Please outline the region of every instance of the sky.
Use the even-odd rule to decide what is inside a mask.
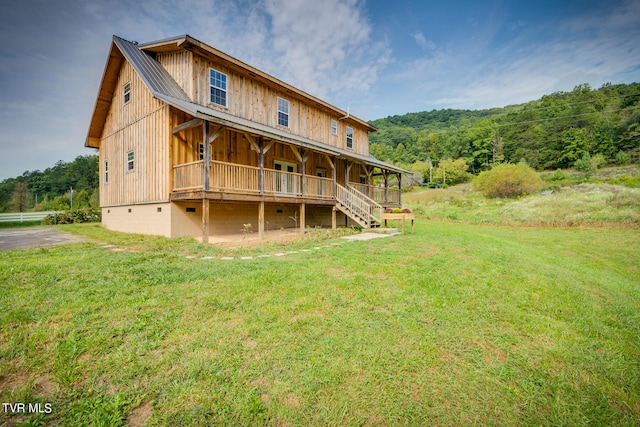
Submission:
[[[640,82],[640,0],[474,0],[138,0],[0,0],[0,180],[53,166],[58,160],[71,161],[77,156],[96,153],[83,147],[113,35],[142,43],[187,34],[365,120],[435,109],[483,109],[523,103],[557,91],[570,91],[578,84],[589,83],[594,90],[606,83],[614,84]]]

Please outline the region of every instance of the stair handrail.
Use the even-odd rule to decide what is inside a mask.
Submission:
[[[382,215],[383,207],[376,201],[352,186],[347,183],[347,187],[351,190],[355,192],[362,198],[363,198],[369,202],[369,218],[372,219],[380,224],[382,223]]]
[[[359,191],[351,187],[345,187],[336,183],[336,200],[344,206],[356,216],[370,227],[372,220],[381,223],[382,206],[377,203]]]

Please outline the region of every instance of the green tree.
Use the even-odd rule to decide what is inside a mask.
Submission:
[[[441,160],[435,172],[434,180],[436,180],[447,185],[453,185],[467,181],[470,176],[468,172],[468,165],[465,159],[460,158],[456,160],[448,159]]]
[[[28,192],[26,183],[23,181],[19,181],[16,185],[13,193],[12,204],[13,210],[16,212],[25,212],[28,207]]]

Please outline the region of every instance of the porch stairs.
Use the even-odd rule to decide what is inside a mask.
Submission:
[[[382,221],[382,206],[364,194],[351,187],[345,187],[336,183],[336,208],[342,212],[365,229],[381,226]]]

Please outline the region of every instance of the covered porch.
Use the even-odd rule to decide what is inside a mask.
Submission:
[[[265,234],[265,205],[283,204],[296,207],[299,231],[304,232],[308,208],[326,207],[330,209],[331,227],[335,228],[342,221],[340,213],[344,214],[344,225],[353,224],[367,228],[381,224],[383,207],[401,205],[401,189],[388,187],[389,177],[395,173],[401,183],[401,170],[372,158],[308,140],[301,141],[298,137],[276,137],[269,133],[249,131],[233,123],[220,123],[190,116],[180,111],[174,111],[173,120],[176,124],[173,128],[172,149],[171,189],[170,198],[171,202],[202,201],[202,241],[209,241],[210,203],[251,203],[255,208],[257,226],[255,230],[261,239]],[[378,176],[382,177],[376,186],[374,178]]]

